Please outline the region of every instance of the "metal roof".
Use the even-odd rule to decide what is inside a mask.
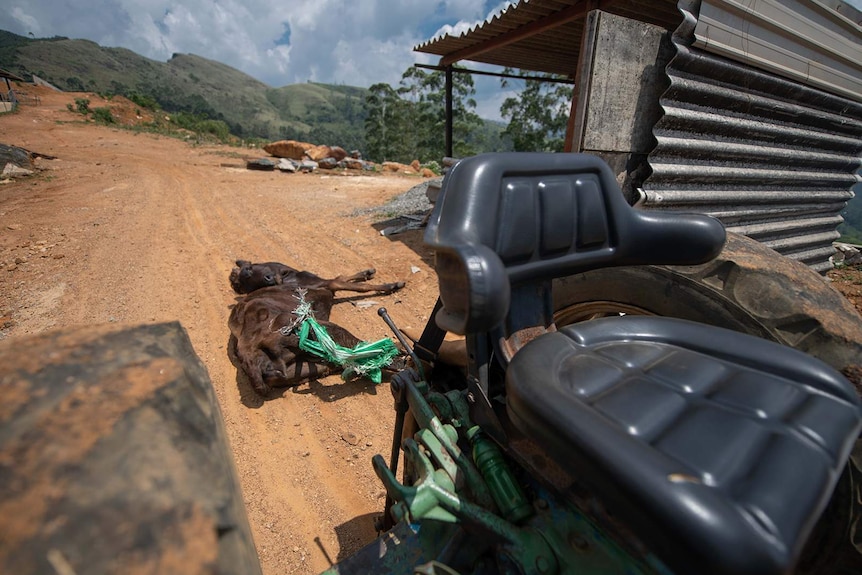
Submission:
[[[24,79],[12,73],[2,69],[0,69],[0,78],[3,78],[19,82],[25,82]]]
[[[441,56],[441,66],[464,60],[574,77],[577,65],[586,15],[589,10],[598,9],[657,25],[669,30],[676,28],[682,19],[675,0],[522,0],[511,6],[477,26],[457,36],[447,34],[430,40],[414,48],[415,51]]]

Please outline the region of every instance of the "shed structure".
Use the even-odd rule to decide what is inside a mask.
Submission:
[[[859,181],[862,150],[862,13],[840,0],[521,0],[461,35],[443,35],[416,46],[415,51],[439,55],[441,67],[465,60],[568,76],[576,81],[567,135],[567,150],[592,152],[603,156],[615,170],[629,200],[648,209],[695,211],[719,217],[730,231],[745,234],[823,273],[829,269],[841,213]]]
[[[9,112],[14,110],[18,103],[18,100],[11,84],[11,81],[22,82],[25,80],[3,69],[0,69],[0,79],[2,79],[2,86],[0,86],[0,113]]]

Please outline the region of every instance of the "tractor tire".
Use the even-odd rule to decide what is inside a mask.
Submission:
[[[218,403],[205,368],[195,353],[184,329],[177,322],[133,327],[113,325],[70,329],[0,342],[0,479],[0,573],[111,574],[115,573],[256,574],[261,573]]]
[[[694,266],[637,266],[600,269],[557,280],[553,287],[555,319],[558,326],[619,314],[644,314],[681,318],[735,330],[781,343],[808,353],[842,372],[862,396],[862,317],[844,296],[832,288],[824,278],[801,263],[784,257],[750,238],[730,233],[722,253],[710,263]],[[797,573],[818,574],[862,573],[862,440],[858,440],[832,499],[811,537]]]

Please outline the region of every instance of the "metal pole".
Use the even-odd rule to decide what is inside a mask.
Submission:
[[[445,143],[446,157],[454,157],[453,150],[453,67],[450,65],[445,67],[445,86],[446,90],[445,101],[446,126]]]

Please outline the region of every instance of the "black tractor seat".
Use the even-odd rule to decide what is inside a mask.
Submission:
[[[824,363],[788,347],[724,329],[663,317],[625,316],[579,323],[538,337],[518,352],[507,367],[507,411],[514,424],[574,476],[582,478],[609,510],[624,521],[674,571],[681,574],[781,574],[791,572],[806,539],[829,499],[862,424],[859,398],[848,381]]]

